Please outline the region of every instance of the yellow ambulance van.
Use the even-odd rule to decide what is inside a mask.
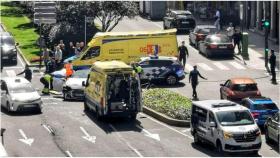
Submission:
[[[127,32],[100,32],[96,34],[93,38],[82,51],[79,57],[72,62],[74,67],[81,67],[85,66],[89,67],[96,61],[108,61],[115,60],[122,61],[128,64],[133,61],[135,62],[139,61],[141,57],[152,55],[165,56],[177,56],[177,46],[176,29],[171,29],[169,30],[149,31]]]
[[[123,116],[128,117],[132,119],[136,119],[137,113],[142,111],[142,98],[140,82],[138,76],[133,72],[133,68],[123,62],[119,61],[106,61],[102,62],[98,61],[93,64],[92,66],[86,82],[83,82],[83,86],[85,86],[84,110],[87,111],[94,110],[97,118],[98,119],[105,117],[118,116]]]

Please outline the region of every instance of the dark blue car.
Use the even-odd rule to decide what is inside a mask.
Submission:
[[[256,121],[256,122],[259,126],[263,126],[267,119],[267,118],[272,116],[279,111],[279,109],[275,103],[269,98],[262,97],[260,98],[246,98],[242,100],[241,104],[249,109],[252,115]]]

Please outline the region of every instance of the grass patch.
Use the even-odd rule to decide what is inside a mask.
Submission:
[[[33,23],[28,17],[23,14],[23,10],[19,7],[14,7],[6,5],[2,3],[0,7],[1,13],[1,21],[7,29],[8,32],[12,33],[15,39],[15,41],[19,43],[19,47],[23,53],[26,58],[30,61],[33,57],[35,57],[39,55],[39,48],[36,44],[36,40],[40,37],[39,36],[35,31],[35,27],[34,29]]]
[[[143,101],[144,105],[156,111],[164,114],[172,118],[182,120],[186,120],[190,118],[190,113],[192,101],[189,99],[179,94],[166,89],[162,89],[156,88],[155,89],[151,89],[143,91]]]

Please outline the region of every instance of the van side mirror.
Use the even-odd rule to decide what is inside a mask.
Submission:
[[[210,122],[210,127],[216,127],[216,123],[214,122]]]
[[[85,81],[82,81],[82,86],[86,87],[86,85]]]

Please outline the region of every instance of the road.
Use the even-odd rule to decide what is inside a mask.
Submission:
[[[173,156],[198,157],[221,156],[213,148],[206,145],[200,146],[193,145],[193,139],[188,128],[172,127],[156,120],[142,113],[138,115],[137,120],[133,122],[123,119],[119,119],[101,122],[96,120],[93,113],[85,113],[83,110],[83,103],[76,101],[65,101],[59,96],[42,96],[43,102],[43,107],[42,114],[31,113],[15,114],[8,114],[3,108],[1,113],[2,127],[6,129],[4,136],[4,146],[9,156],[22,156],[26,157],[37,156],[77,156],[81,157],[86,156],[103,156],[110,157],[115,156],[119,157],[123,156],[128,157],[165,157]],[[196,64],[201,74],[207,77],[208,81],[200,81],[198,92],[200,100],[209,99],[219,99],[219,84],[224,82],[228,78],[236,76],[247,76],[255,78],[263,95],[271,97],[277,102],[279,94],[278,86],[270,84],[268,75],[260,67],[259,63],[253,66],[244,65],[242,61],[237,58],[225,60],[226,59],[208,59],[201,55],[191,46],[187,45],[190,53],[190,57],[187,61],[189,65],[185,68],[187,69]],[[161,29],[163,22],[153,22],[139,18],[135,20],[124,19],[113,31],[153,30]],[[276,147],[266,144],[263,136],[263,144],[258,156],[273,157],[277,157]],[[169,88],[187,97],[191,97],[191,88],[186,79],[181,82],[180,86]],[[12,76],[23,70],[23,64],[19,58],[18,66],[13,66],[5,67],[2,74],[1,72],[2,77],[8,76]],[[36,89],[41,90],[42,86],[38,79],[43,75],[39,73],[34,73],[32,83]],[[33,143],[29,145],[19,140],[24,138],[24,134],[27,139],[33,139]],[[188,44],[188,35],[178,35],[178,43],[184,39]]]

